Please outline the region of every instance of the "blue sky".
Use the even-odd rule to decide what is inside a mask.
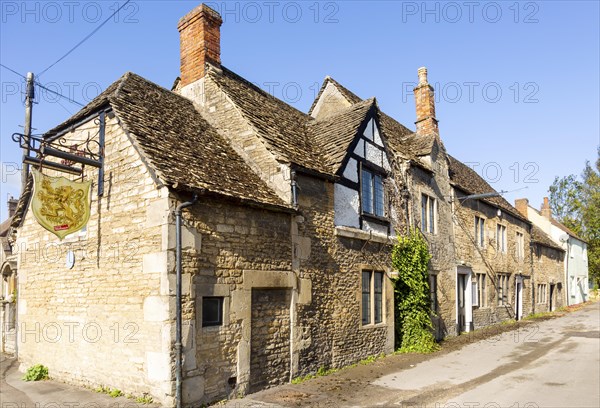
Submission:
[[[489,2],[355,1],[265,1],[235,2],[207,1],[223,15],[221,51],[224,65],[306,113],[324,77],[329,75],[363,98],[375,96],[384,111],[414,130],[415,111],[412,91],[420,65],[428,67],[430,83],[436,88],[437,110],[441,135],[448,152],[476,169],[496,190],[521,190],[504,195],[510,201],[525,196],[537,207],[555,177],[581,172],[586,160],[593,160],[600,141],[599,98],[600,14],[598,1]],[[179,37],[176,22],[201,1],[132,1],[79,48],[40,77],[40,82],[85,104],[124,73],[131,70],[169,89],[179,72]],[[21,73],[42,71],[92,31],[120,5],[123,1],[1,1],[0,62]],[[6,217],[6,196],[19,194],[19,178],[14,170],[22,155],[10,135],[23,130],[23,80],[5,69],[0,69],[1,97],[0,114],[0,159],[2,163],[0,190],[1,218]],[[38,94],[33,116],[34,133],[43,133],[79,110],[78,106],[49,94]]]

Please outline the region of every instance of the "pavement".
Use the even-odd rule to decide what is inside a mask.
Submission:
[[[442,344],[442,351],[429,355],[412,354],[392,355],[367,364],[341,370],[333,374],[305,381],[299,384],[287,384],[220,404],[228,408],[257,407],[359,407],[382,406],[388,407],[481,408],[573,408],[600,407],[600,302],[595,302],[577,311],[544,321],[523,321],[516,325],[503,325],[450,339]],[[16,361],[8,356],[0,354],[0,408],[85,408],[157,407],[157,404],[141,405],[123,397],[115,398],[86,389],[51,380],[35,382],[23,382]]]
[[[23,373],[18,371],[19,363],[10,356],[0,353],[0,408],[114,408],[159,407],[155,404],[142,405],[124,397],[113,398],[105,394],[97,393],[91,390],[51,380],[32,382],[26,382],[22,380]]]

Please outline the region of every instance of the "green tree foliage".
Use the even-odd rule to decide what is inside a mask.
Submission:
[[[553,214],[556,219],[571,229],[588,242],[588,260],[589,274],[597,283],[600,279],[600,148],[598,148],[596,162],[592,165],[588,160],[581,175],[581,182],[575,174],[561,178],[557,177],[550,188],[551,204]]]
[[[400,352],[415,352],[426,353],[434,351],[439,348],[432,333],[431,313],[431,304],[429,294],[428,271],[428,264],[431,257],[426,242],[418,230],[412,229],[407,236],[399,236],[398,241],[392,251],[392,265],[398,273],[398,278],[394,281],[396,310],[395,309],[396,345]]]

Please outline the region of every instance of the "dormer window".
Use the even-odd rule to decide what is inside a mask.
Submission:
[[[361,193],[362,212],[365,214],[374,215],[380,217],[385,217],[384,204],[384,197],[383,176],[372,170],[364,168],[362,168],[361,175]]]

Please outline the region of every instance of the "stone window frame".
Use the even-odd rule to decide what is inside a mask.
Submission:
[[[539,284],[538,282],[537,287],[537,299],[536,303],[539,304],[546,304],[548,299],[547,298],[547,284],[545,283]]]
[[[518,262],[523,262],[525,259],[525,232],[519,229],[515,233],[515,257]]]
[[[499,222],[496,225],[496,232],[495,237],[496,243],[495,247],[497,253],[504,254],[508,252],[507,232],[508,230],[507,225]],[[502,245],[500,245],[500,241],[499,236],[502,231]]]
[[[510,292],[511,294],[510,287],[510,283],[511,273],[498,273],[497,276],[496,300],[499,307],[510,307]]]
[[[203,332],[208,332],[219,331],[228,327],[230,323],[230,302],[231,296],[229,284],[212,284],[202,283],[196,286],[201,288],[197,289],[196,298],[196,326]],[[223,297],[222,324],[220,325],[203,326],[203,297]]]
[[[475,240],[478,247],[482,249],[486,249],[486,236],[487,236],[485,228],[487,219],[480,214],[474,215],[475,231]]]
[[[359,299],[360,327],[362,329],[368,329],[386,326],[386,291],[387,287],[386,280],[387,273],[383,269],[368,266],[359,267],[359,276],[358,295]],[[363,323],[363,273],[366,272],[370,273],[369,284],[369,312],[370,314],[368,323]],[[375,322],[375,274],[381,274],[382,283],[381,288],[381,296],[380,300],[381,304],[381,319],[379,322]]]
[[[488,286],[487,273],[476,272],[474,273],[475,279],[472,280],[473,300],[472,304],[474,308],[479,308],[481,309],[489,307],[488,300]]]
[[[437,198],[431,194],[421,191],[421,198],[419,208],[420,210],[421,228],[420,228],[422,232],[434,235],[438,234],[438,212],[439,214]],[[427,203],[425,207],[425,218],[424,215],[423,201],[426,197]],[[432,217],[430,212],[433,207],[433,223],[430,222]],[[427,225],[425,225],[425,221],[427,221]],[[430,204],[433,203],[433,206]]]
[[[437,315],[439,310],[439,303],[437,291],[438,291],[438,273],[430,272],[428,278],[430,299],[431,303],[431,309],[433,313]]]

